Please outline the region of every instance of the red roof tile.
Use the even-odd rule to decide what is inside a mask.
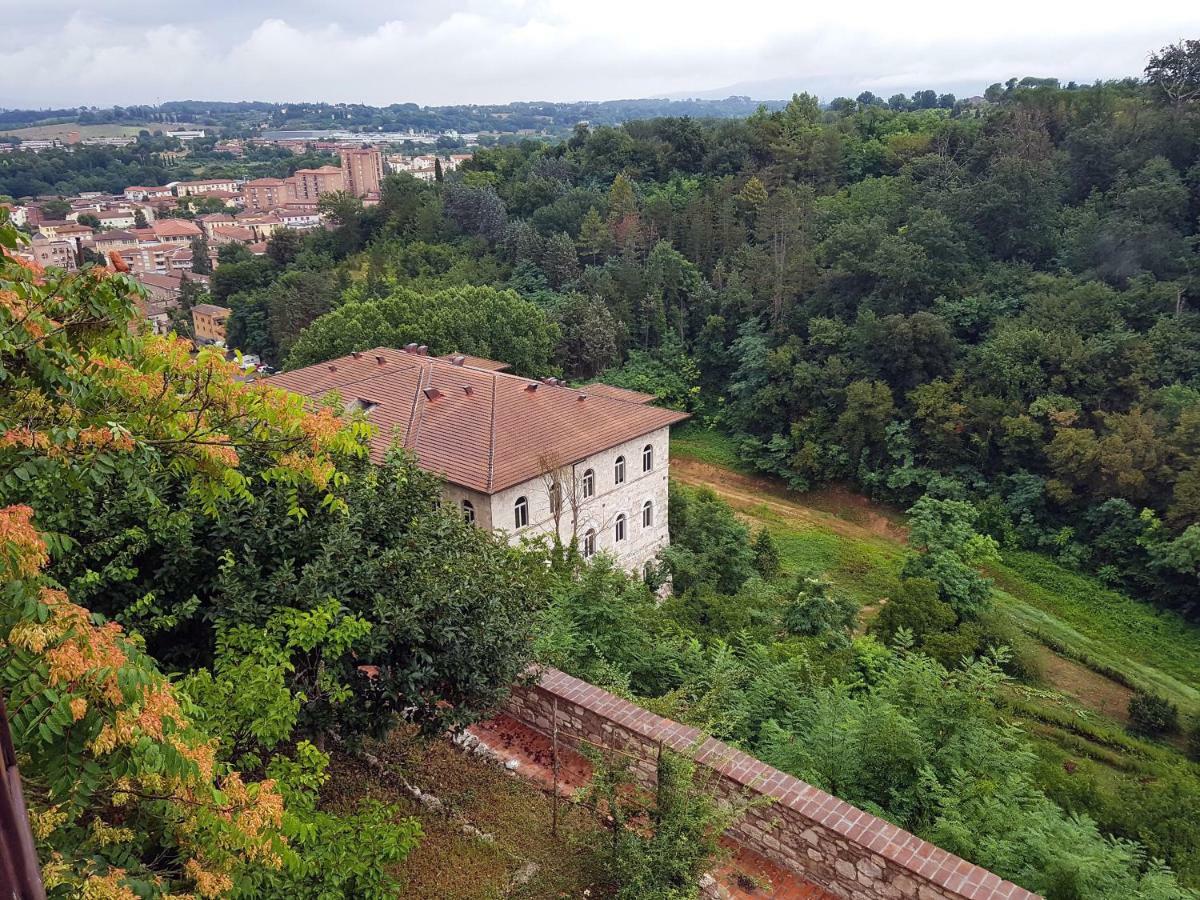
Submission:
[[[458,485],[491,494],[539,476],[545,471],[547,453],[552,453],[554,465],[565,465],[688,418],[685,413],[599,396],[565,386],[547,384],[490,369],[388,348],[377,348],[272,377],[273,385],[317,399],[335,390],[347,404],[359,400],[369,404],[367,418],[379,429],[371,444],[372,457],[379,462],[394,441],[414,453],[420,466]]]

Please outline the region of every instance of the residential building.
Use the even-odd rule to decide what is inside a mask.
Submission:
[[[237,223],[233,215],[229,213],[211,213],[197,216],[194,220],[201,228],[207,237],[212,238],[212,228],[219,226],[231,226]]]
[[[235,195],[240,192],[240,182],[236,179],[206,179],[200,180],[173,183],[175,197],[196,196],[208,194],[214,192],[227,192]]]
[[[39,231],[33,235],[30,245],[30,249],[33,260],[44,267],[54,267],[73,272],[78,266],[75,244],[70,240],[57,238]]]
[[[240,227],[251,229],[254,241],[263,241],[268,239],[276,229],[283,227],[280,219],[275,213],[245,212],[237,215],[236,224]]]
[[[381,151],[374,149],[343,149],[339,151],[345,191],[355,196],[362,198],[379,193],[384,175],[383,157]]]
[[[135,233],[146,231],[150,232],[152,239],[160,242],[187,243],[202,234],[202,229],[190,220],[175,218],[167,218],[151,222],[147,229],[138,229]]]
[[[91,242],[94,250],[105,255],[110,251],[118,251],[136,248],[138,244],[138,236],[127,230],[116,230],[94,234]]]
[[[248,181],[242,186],[242,194],[244,205],[247,210],[260,211],[268,211],[283,205],[295,194],[288,180],[276,178],[261,178]]]
[[[667,509],[670,426],[687,418],[686,414],[652,406],[649,395],[608,387],[572,388],[553,380],[539,381],[508,374],[504,363],[464,356],[434,357],[412,344],[403,350],[377,348],[272,377],[270,383],[317,400],[336,390],[347,410],[361,410],[378,429],[371,445],[371,458],[380,462],[393,442],[413,453],[419,465],[444,480],[443,496],[474,524],[506,533],[514,543],[524,538],[557,534],[565,543],[574,539],[585,556],[608,551],[629,571],[640,571],[668,544]]]
[[[256,240],[255,233],[249,228],[234,224],[229,225],[217,225],[212,227],[209,233],[209,242],[212,247],[218,247],[231,243],[250,244]]]
[[[164,132],[167,137],[185,141],[204,138],[206,134],[204,130],[171,130]]]
[[[323,166],[315,169],[300,169],[296,171],[290,180],[293,184],[294,196],[295,200],[316,202],[324,194],[345,190],[345,182],[342,169],[332,166]]]
[[[192,310],[193,326],[193,332],[197,342],[203,344],[225,343],[226,335],[226,322],[230,314],[230,309],[207,303],[194,305]]]
[[[171,256],[181,246],[177,243],[167,243],[140,240],[133,248],[121,248],[116,251],[134,275],[155,274],[165,274],[171,271]]]
[[[102,228],[110,228],[123,229],[135,227],[136,223],[136,215],[133,209],[111,209],[101,211],[95,214]]]
[[[154,187],[136,186],[130,186],[125,188],[124,193],[125,198],[129,200],[142,201],[153,199],[159,199],[170,198],[174,196],[173,189],[169,186]]]
[[[315,210],[294,209],[290,208],[283,208],[275,211],[275,213],[283,227],[304,230],[319,227],[322,221],[320,214]]]
[[[77,254],[81,251],[84,246],[89,246],[93,243],[95,231],[90,227],[72,222],[55,227],[53,235],[48,235],[55,239],[69,242]]]

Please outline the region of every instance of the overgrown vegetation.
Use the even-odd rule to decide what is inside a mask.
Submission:
[[[401,890],[392,870],[416,845],[421,829],[391,806],[368,802],[334,813],[320,807],[332,743],[348,747],[404,718],[434,732],[470,720],[495,703],[530,660],[533,621],[545,576],[541,564],[442,509],[438,483],[399,456],[378,467],[364,462],[369,425],[305,410],[299,398],[239,379],[240,369],[211,350],[195,355],[184,341],[129,333],[136,282],[106,269],[45,274],[4,254],[0,259],[0,567],[6,587],[0,601],[0,687],[5,693],[45,881],[53,896],[279,895],[385,897]],[[0,248],[16,247],[17,232],[0,219]],[[168,682],[163,669],[185,675]]]
[[[791,566],[806,556],[782,552],[783,572],[769,580],[739,566],[738,544],[725,539],[727,529],[742,528],[713,495],[674,486],[671,501],[705,502],[706,520],[727,523],[695,531],[686,515],[676,536],[685,548],[689,587],[658,607],[646,589],[599,562],[558,590],[539,638],[539,654],[549,662],[635,698],[660,713],[693,724],[1049,897],[1191,896],[1153,857],[1168,860],[1187,884],[1196,879],[1196,832],[1161,807],[1172,794],[1183,809],[1200,800],[1200,778],[1178,755],[1070,713],[1059,724],[1083,736],[1073,754],[1064,755],[1032,725],[1049,712],[1043,703],[1016,704],[1017,686],[1033,674],[1004,644],[1011,642],[1028,652],[1028,641],[1004,626],[985,580],[965,616],[943,598],[965,588],[961,554],[983,543],[969,527],[969,506],[931,500],[912,513],[918,535],[927,516],[940,538],[892,565],[893,581],[869,636],[855,635],[857,606],[842,587]],[[817,541],[820,536],[782,524],[771,529],[779,545]],[[727,569],[743,572],[732,594],[695,572],[724,573]],[[1132,770],[1128,778],[1095,762],[1107,745],[1114,763]]]

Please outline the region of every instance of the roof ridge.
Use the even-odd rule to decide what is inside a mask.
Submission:
[[[486,482],[488,494],[492,494],[494,483],[495,463],[496,427],[496,406],[497,380],[495,376],[500,373],[492,372],[491,396],[488,450],[488,469]]]
[[[418,365],[417,389],[413,393],[412,403],[410,409],[408,422],[405,431],[404,447],[407,449],[416,447],[415,434],[415,424],[417,420],[417,409],[423,394],[422,386],[424,382],[426,367]]]

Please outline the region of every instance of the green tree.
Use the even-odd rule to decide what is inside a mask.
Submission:
[[[689,488],[672,483],[670,490],[669,524],[671,544],[661,552],[677,591],[686,591],[694,587],[709,586],[723,593],[734,594],[753,572],[754,556],[750,545],[748,529],[735,517],[731,509],[709,488]]]
[[[938,585],[940,599],[950,605],[960,617],[975,618],[990,606],[992,592],[991,582],[978,571],[979,566],[999,560],[996,540],[973,530],[979,513],[969,502],[957,500],[941,500],[925,495],[909,509],[910,545],[916,553],[908,557],[903,568],[903,577],[929,579]]]
[[[619,345],[623,336],[617,321],[603,301],[597,297],[574,293],[566,295],[555,314],[560,336],[556,348],[556,358],[568,378],[594,378],[618,358]]]
[[[487,287],[466,287],[423,293],[403,288],[380,300],[347,303],[312,322],[299,336],[288,357],[287,366],[295,368],[378,346],[402,347],[411,342],[427,345],[434,354],[460,352],[506,361],[519,373],[535,376],[548,372],[559,331],[542,310],[513,292]]]

